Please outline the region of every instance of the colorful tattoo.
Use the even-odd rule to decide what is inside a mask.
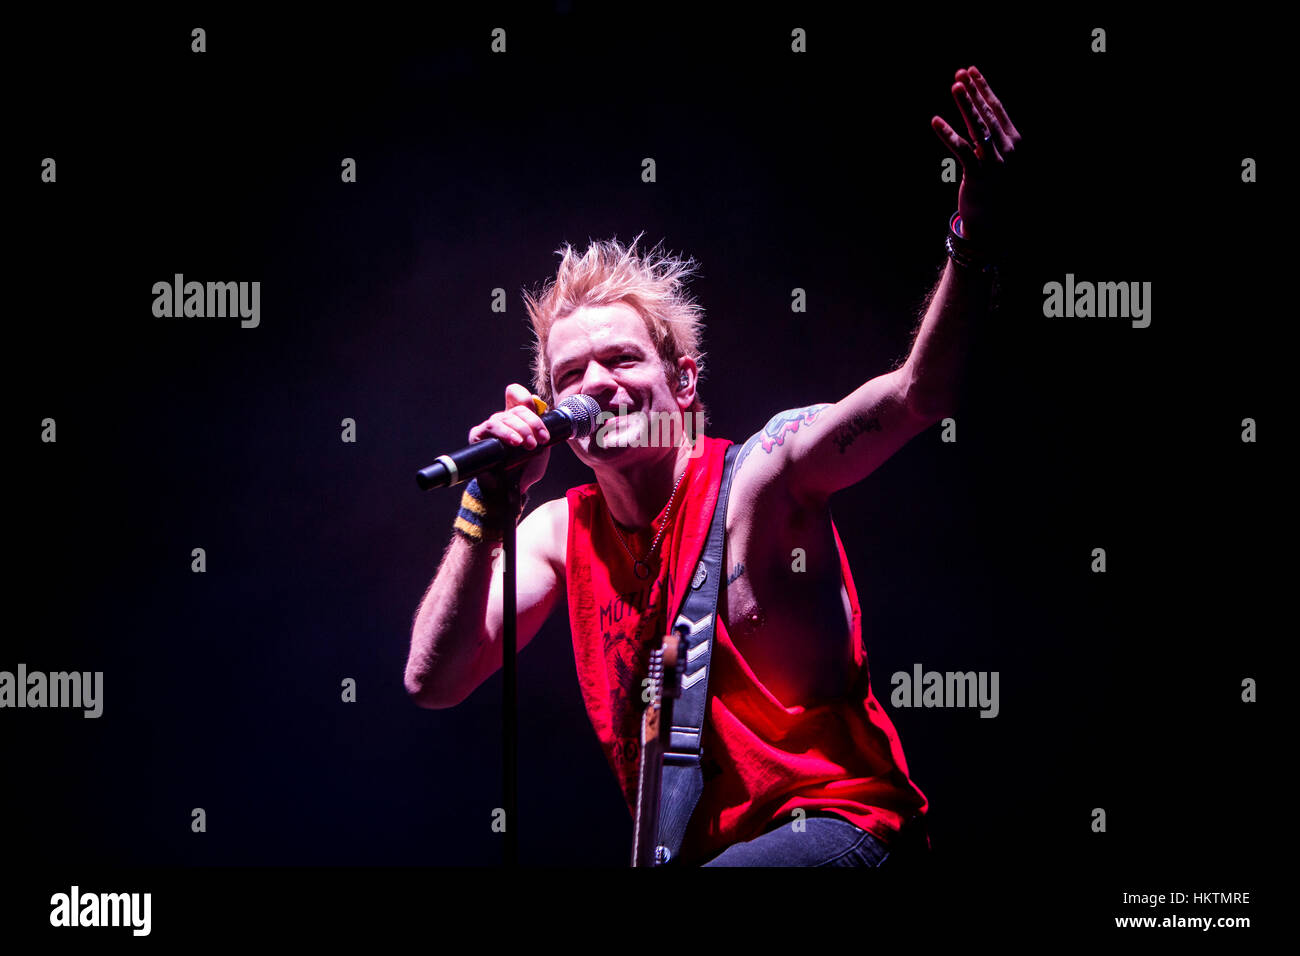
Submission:
[[[771,454],[776,447],[784,445],[786,435],[797,433],[801,424],[809,427],[815,423],[820,412],[831,407],[831,403],[822,403],[801,408],[782,411],[773,416],[761,431],[754,434],[739,453],[736,464],[737,470],[754,447],[761,445],[764,451]]]

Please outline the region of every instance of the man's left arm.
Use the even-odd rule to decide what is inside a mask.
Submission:
[[[835,492],[863,480],[916,435],[954,411],[971,326],[988,307],[991,282],[984,273],[970,273],[950,260],[932,297],[906,362],[899,368],[869,380],[839,402],[784,412],[774,417],[757,439],[765,448],[773,444],[797,422],[797,433],[790,436],[785,458],[786,479],[796,499],[806,502],[823,501]]]
[[[760,446],[770,454],[783,445],[780,466],[793,495],[802,502],[823,502],[833,493],[863,480],[915,435],[954,411],[972,328],[988,310],[992,293],[993,275],[981,269],[982,262],[996,260],[1007,246],[1006,165],[1021,137],[984,78],[974,67],[958,71],[952,90],[975,146],[963,139],[939,116],[931,120],[932,129],[964,165],[958,198],[963,264],[950,257],[931,298],[904,365],[870,380],[836,404],[811,406],[777,414],[741,454]]]

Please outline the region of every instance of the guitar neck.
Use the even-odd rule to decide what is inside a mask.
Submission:
[[[654,866],[656,839],[658,827],[659,795],[662,778],[662,750],[657,733],[649,734],[651,718],[648,712],[643,718],[642,744],[640,755],[640,767],[636,817],[634,827],[633,852],[632,866]]]
[[[659,709],[649,708],[643,718],[643,726],[640,765],[640,784],[638,790],[637,811],[634,829],[633,866],[657,866],[656,852],[665,743],[672,720],[672,697],[662,701]]]
[[[660,809],[660,800],[664,755],[670,742],[674,699],[680,694],[680,673],[684,658],[684,643],[678,634],[674,633],[666,637],[663,648],[652,653],[650,664],[650,679],[653,692],[652,697],[642,716],[639,779],[633,839],[632,866],[655,866],[660,862],[656,856]]]

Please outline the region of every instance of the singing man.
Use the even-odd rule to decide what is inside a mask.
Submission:
[[[713,636],[702,748],[703,788],[676,860],[683,865],[877,866],[926,851],[927,798],[912,780],[896,730],[870,687],[855,581],[828,504],[831,496],[862,481],[914,436],[953,412],[969,326],[986,313],[1007,233],[1003,199],[1007,164],[1021,138],[980,71],[959,69],[952,90],[971,139],[968,143],[937,115],[930,125],[964,168],[956,213],[948,223],[947,262],[904,363],[839,400],[777,412],[737,452],[725,520],[724,569]],[[718,495],[728,440],[703,434],[709,418],[700,394],[702,311],[684,290],[696,264],[652,250],[644,256],[614,240],[594,243],[581,255],[565,244],[556,276],[537,294],[524,294],[535,337],[532,389],[516,383],[506,388],[504,407],[468,432],[471,443],[490,437],[537,452],[521,470],[523,493],[543,476],[551,452],[540,412],[578,393],[596,400],[606,421],[598,433],[566,442],[596,478],[532,509],[517,527],[518,645],[522,650],[560,603],[567,608],[580,687],[591,722],[630,807],[635,812],[643,683],[651,650],[664,639],[690,585]],[[502,666],[502,572],[492,553],[509,516],[499,478],[487,473],[467,485],[450,544],[415,616],[404,684],[417,705],[430,708],[454,707]]]

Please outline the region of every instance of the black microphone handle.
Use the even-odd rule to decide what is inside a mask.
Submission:
[[[450,456],[443,456],[433,464],[417,471],[417,483],[422,490],[450,486],[467,481],[482,473],[502,464],[508,469],[517,466],[543,449],[565,440],[574,433],[574,422],[568,413],[557,408],[548,410],[541,417],[551,440],[547,443],[533,448],[507,445],[498,438],[490,437],[471,444]]]

